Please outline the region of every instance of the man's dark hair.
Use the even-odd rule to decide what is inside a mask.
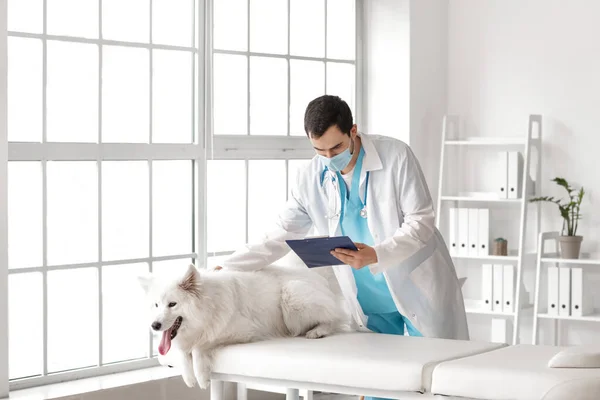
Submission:
[[[344,133],[349,135],[353,125],[353,119],[351,110],[347,103],[338,96],[328,95],[324,95],[313,100],[309,103],[305,112],[304,121],[304,128],[307,135],[316,138],[320,137],[332,126],[336,125]]]

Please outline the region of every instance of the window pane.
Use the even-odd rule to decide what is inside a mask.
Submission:
[[[108,363],[142,358],[148,355],[149,328],[150,324],[147,320],[145,312],[146,308],[144,292],[139,284],[137,277],[148,272],[148,264],[116,265],[103,267],[102,279],[103,313],[103,363]]]
[[[9,365],[10,379],[22,378],[41,374],[43,366],[43,310],[42,287],[42,273],[26,273],[9,275],[9,319],[8,323],[9,333]]]
[[[301,56],[324,57],[325,53],[325,7],[324,0],[291,0],[290,5],[291,12],[290,17],[290,50],[291,54]]]
[[[355,118],[355,67],[351,64],[329,62],[327,65],[327,94],[336,95],[340,97],[347,102],[353,112]]]
[[[249,162],[249,186],[248,221],[249,243],[260,241],[265,233],[269,230],[284,206],[286,201],[286,172],[284,160],[253,160]]]
[[[47,0],[47,24],[48,34],[55,35],[62,35],[93,38],[97,38],[99,34],[98,1],[66,0]]]
[[[248,0],[221,0],[213,2],[213,45],[215,49],[230,50],[247,51],[248,43]]]
[[[297,60],[290,60],[291,92],[290,117],[290,133],[293,135],[305,135],[304,128],[304,113],[310,101],[324,94],[325,88],[325,81],[324,62]]]
[[[287,135],[287,125],[288,111],[287,104],[288,100],[287,69],[287,61],[283,59],[256,57],[251,57],[250,62],[250,124],[251,134],[264,135]]]
[[[193,207],[192,182],[192,161],[153,161],[153,186],[152,190],[153,202],[153,256],[179,255],[192,253]]]
[[[99,321],[98,308],[98,299],[97,268],[82,268],[84,269],[48,271],[48,372],[55,372],[96,365],[98,358],[98,325]]]
[[[288,160],[288,196],[291,196],[291,190],[295,187],[298,171],[303,168],[310,164],[311,160]]]
[[[111,260],[141,258],[149,256],[149,177],[147,161],[112,161],[102,163],[102,260]]]
[[[103,47],[102,115],[102,142],[148,143],[149,137],[149,50],[126,47],[107,46]]]
[[[250,0],[250,51],[255,52],[279,54],[287,54],[288,50],[288,16],[287,1],[277,0]]]
[[[148,43],[149,39],[150,3],[148,0],[102,0],[102,35],[104,39]]]
[[[152,35],[152,39],[153,43],[174,45],[192,47],[194,13],[193,0],[153,0],[153,6],[152,14],[153,18],[152,25],[153,30]]]
[[[191,143],[193,139],[192,100],[192,54],[187,52],[164,50],[154,50],[153,57],[153,143]]]
[[[209,160],[207,164],[207,244],[208,252],[232,251],[245,244],[246,240],[246,185],[245,160]]]
[[[355,60],[355,0],[327,0],[327,58]]]
[[[8,116],[8,140],[23,142],[40,142],[42,138],[42,124],[43,56],[42,41],[35,39],[28,39],[8,37]]]
[[[48,261],[50,265],[90,262],[98,261],[98,199],[97,168],[95,162],[47,162],[47,197]]]
[[[8,252],[9,268],[39,267],[43,262],[43,238],[42,171],[40,162],[9,162],[8,167],[8,227],[9,231],[8,240]]]
[[[166,282],[172,279],[177,279],[183,277],[188,267],[192,262],[190,259],[179,259],[177,260],[169,260],[165,261],[153,262],[153,274],[161,280]]]
[[[47,136],[48,141],[98,142],[98,46],[90,44],[72,43],[47,41]]]
[[[213,100],[213,121],[215,134],[230,135],[247,134],[248,102],[247,56],[215,54],[213,59],[214,65],[214,72],[213,85],[214,89]]]
[[[8,19],[7,23],[9,31],[36,33],[42,33],[43,29],[43,0],[8,0]]]

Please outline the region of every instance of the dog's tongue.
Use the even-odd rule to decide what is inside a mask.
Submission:
[[[167,329],[169,330],[164,331],[158,348],[159,352],[162,356],[166,355],[169,350],[170,350],[171,344],[171,332],[172,328]]]

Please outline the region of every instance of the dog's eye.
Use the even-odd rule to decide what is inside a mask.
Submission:
[[[178,303],[175,302],[170,302],[168,305],[168,307],[172,308],[173,307]]]
[[[156,302],[155,305],[156,309],[158,306],[158,304]]]

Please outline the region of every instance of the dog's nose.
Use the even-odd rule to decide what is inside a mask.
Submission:
[[[151,326],[153,330],[159,330],[161,327],[162,326],[160,322],[153,322]]]

